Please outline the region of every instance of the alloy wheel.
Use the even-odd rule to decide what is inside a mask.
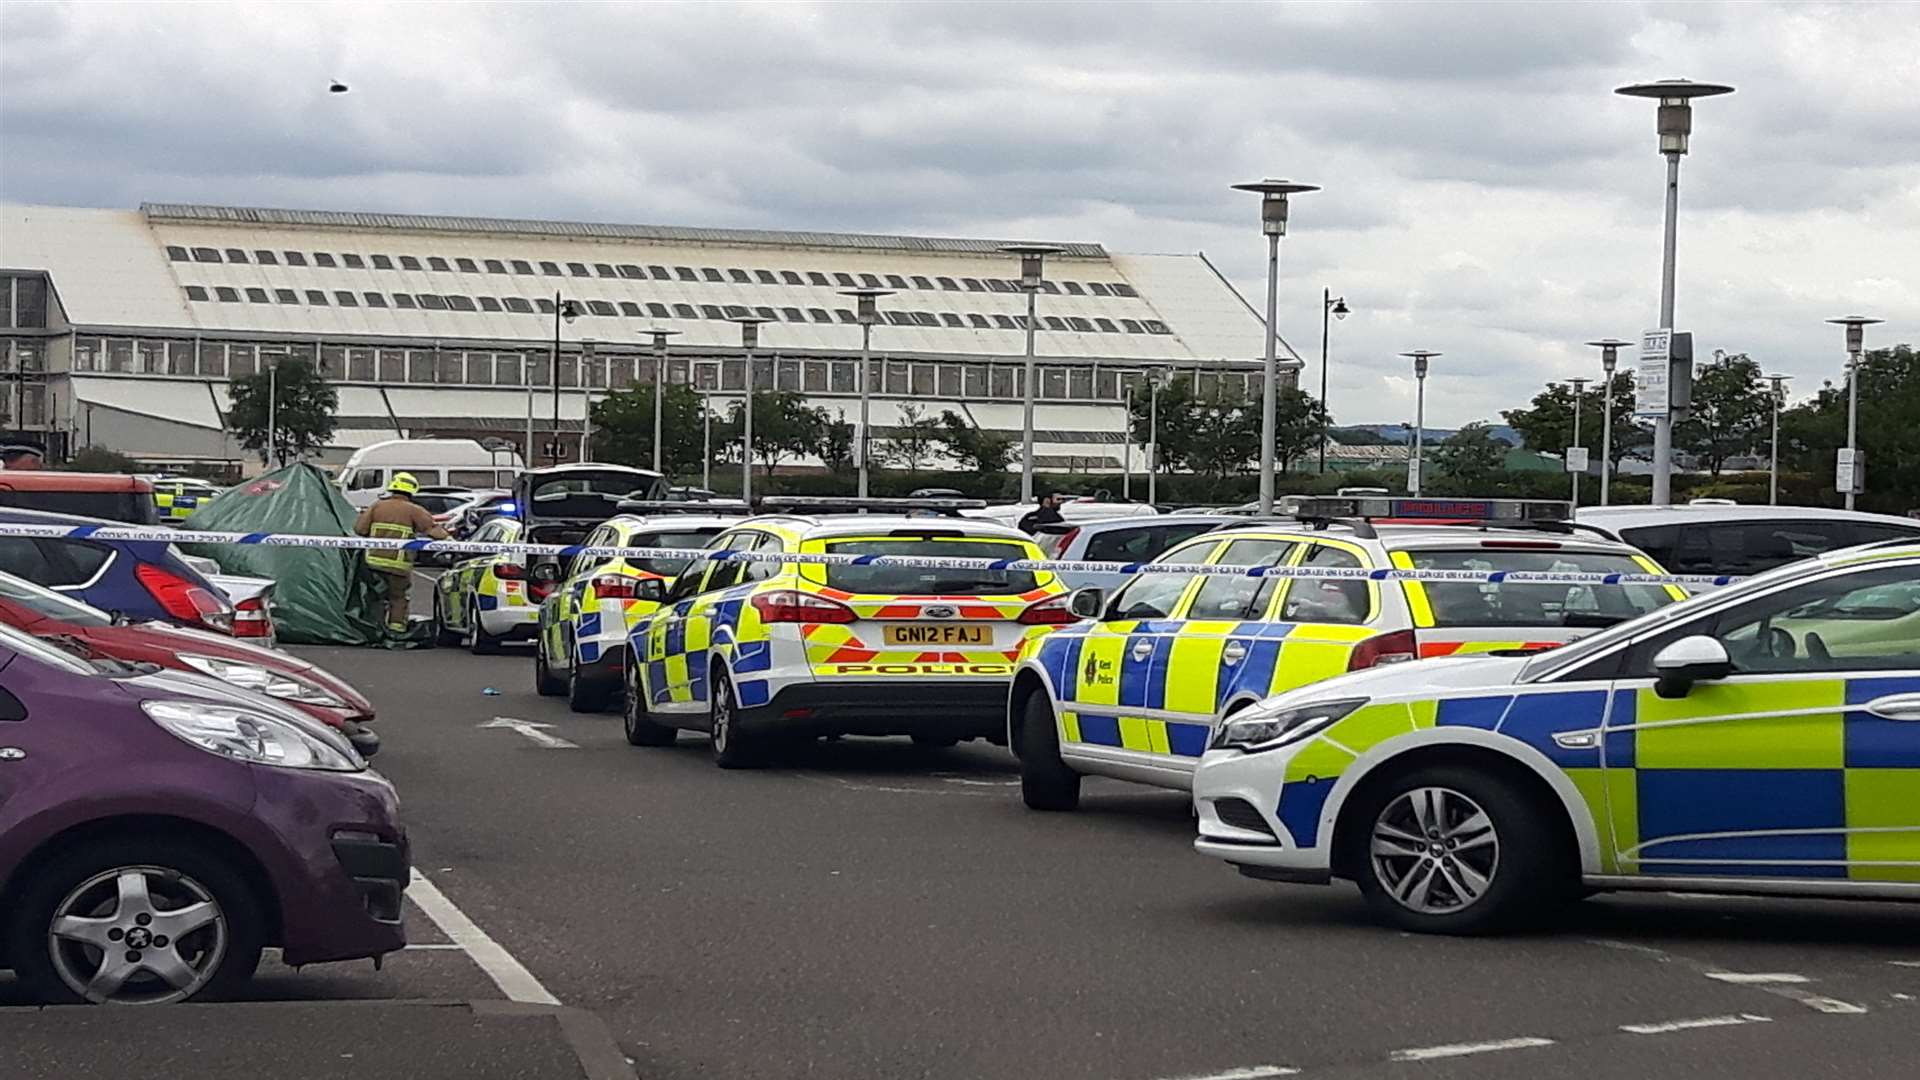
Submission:
[[[184,1000],[201,991],[215,976],[231,942],[226,917],[210,890],[189,876],[163,867],[140,865],[109,869],[91,877],[67,894],[56,908],[48,929],[47,944],[55,972],[72,991],[93,1003],[160,1004]]]
[[[730,685],[722,680],[716,682],[713,689],[712,720],[712,729],[711,734],[714,754],[724,757],[729,749],[732,736],[732,697]]]
[[[1389,897],[1406,909],[1423,914],[1448,914],[1461,911],[1479,901],[1491,886],[1499,867],[1500,841],[1492,819],[1479,804],[1456,790],[1440,787],[1420,787],[1403,792],[1387,804],[1371,828],[1370,861],[1376,879]]]

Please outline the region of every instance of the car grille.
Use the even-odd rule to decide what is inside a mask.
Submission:
[[[402,920],[402,900],[409,876],[409,853],[404,839],[397,843],[387,842],[369,833],[353,830],[336,830],[330,840],[333,851],[359,891],[367,914],[378,922],[397,923]]]
[[[1229,797],[1211,800],[1216,816],[1224,823],[1231,826],[1261,833],[1270,837],[1275,835],[1256,808],[1245,800],[1235,797]]]

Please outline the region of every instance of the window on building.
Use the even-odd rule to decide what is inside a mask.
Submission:
[[[1139,334],[1145,331],[1138,321],[1130,319],[1122,319],[1120,322],[1124,332],[1131,334]]]
[[[507,273],[507,268],[504,262],[498,259],[484,259],[482,262],[486,272],[496,274],[503,274]]]
[[[833,319],[832,315],[827,309],[815,307],[813,308],[808,308],[807,312],[812,322],[817,323],[831,323]]]
[[[205,301],[209,298],[207,292],[204,287],[196,285],[188,285],[184,287],[185,294],[190,301]]]
[[[802,366],[802,382],[801,389],[808,393],[826,393],[829,388],[829,363],[822,361],[806,361]]]
[[[1093,325],[1091,321],[1085,318],[1079,317],[1068,317],[1068,325],[1074,330],[1079,332],[1088,333],[1093,332]]]
[[[220,253],[217,249],[204,247],[196,247],[191,249],[191,254],[194,262],[217,263],[222,262]]]
[[[1073,281],[1064,281],[1062,284],[1067,294],[1078,296],[1085,295],[1085,291],[1083,287],[1080,283]]]
[[[1094,369],[1089,366],[1079,366],[1068,369],[1068,381],[1067,396],[1075,400],[1092,400],[1094,396]]]
[[[292,267],[304,267],[309,264],[305,253],[293,250],[286,250],[282,252],[285,265]]]
[[[443,311],[449,309],[449,305],[445,297],[435,294],[417,294],[417,301],[420,308],[427,310]]]
[[[782,391],[798,391],[801,387],[801,365],[799,360],[777,359],[775,369],[775,389]]]
[[[661,302],[649,302],[645,305],[649,315],[654,318],[667,318],[672,315],[667,305]]]
[[[805,281],[797,271],[789,270],[784,270],[780,272],[782,280],[786,284],[799,286],[805,284]]]
[[[686,266],[675,266],[673,269],[678,280],[683,281],[699,281],[698,273],[692,267]]]
[[[226,262],[237,264],[248,264],[248,260],[246,252],[240,249],[225,249],[224,253]]]
[[[522,371],[521,358],[518,353],[495,353],[494,369],[494,380],[496,385],[520,385],[522,380]]]
[[[680,318],[690,319],[699,318],[699,314],[693,305],[685,303],[679,303],[672,306],[675,315]]]
[[[903,276],[896,274],[887,274],[886,279],[888,287],[898,290],[904,290],[908,288],[908,284]]]
[[[376,292],[363,292],[362,297],[367,307],[372,308],[388,308],[388,302],[384,294]]]
[[[912,326],[913,322],[910,313],[903,311],[890,309],[883,312],[883,316],[890,324],[898,326]]]
[[[269,297],[265,289],[256,287],[250,287],[245,289],[245,294],[248,302],[255,303],[267,303],[271,302]]]
[[[1058,295],[1061,291],[1059,287],[1055,282],[1049,280],[1043,280],[1039,287],[1041,292]]]
[[[454,265],[460,272],[467,273],[479,273],[479,268],[472,259],[463,257],[457,257],[454,261]]]
[[[535,272],[529,261],[516,259],[509,262],[513,273],[520,275],[531,275]]]
[[[1011,317],[1004,314],[996,313],[991,316],[997,328],[1013,330],[1020,329],[1019,324]]]
[[[881,288],[881,281],[876,275],[869,273],[863,273],[859,275],[863,287],[872,288]]]
[[[613,303],[602,300],[588,300],[586,305],[591,313],[598,316],[616,316],[618,312]]]
[[[324,378],[337,381],[346,377],[346,350],[344,346],[330,345],[321,347],[319,362],[320,371]]]
[[[1104,283],[1096,281],[1087,283],[1087,288],[1093,295],[1100,296],[1108,296],[1112,295],[1109,287]]]
[[[1012,293],[1020,291],[1016,283],[1004,279],[990,278],[985,280],[989,291],[1003,293]]]
[[[916,325],[927,327],[938,327],[939,321],[933,313],[920,311],[910,313],[913,321]]]
[[[785,321],[798,323],[806,321],[804,314],[799,308],[793,307],[784,307],[779,309],[781,316]]]
[[[397,293],[393,295],[393,304],[395,308],[408,310],[415,309],[417,305],[413,296],[409,294],[401,293]]]
[[[529,301],[521,297],[506,297],[502,302],[507,311],[514,313],[533,313],[534,309]]]
[[[434,352],[420,349],[407,350],[407,382],[412,383],[432,384],[435,380],[436,365]]]
[[[382,254],[374,254],[370,256],[372,267],[376,269],[390,270],[394,268],[392,260],[389,256]]]
[[[896,395],[907,395],[910,391],[912,365],[904,362],[885,362],[884,392]]]
[[[639,318],[644,317],[644,312],[637,303],[630,301],[619,301],[618,307],[621,314],[631,318]]]
[[[843,272],[835,272],[833,275],[835,282],[840,286],[847,288],[853,288],[858,287],[858,283],[850,274]]]
[[[986,287],[979,279],[973,278],[962,278],[962,283],[965,287],[966,291],[973,292],[981,292],[986,291]]]
[[[333,294],[337,305],[343,307],[359,307],[359,299],[354,292],[346,290],[338,290]]]
[[[438,272],[450,272],[450,266],[445,258],[436,256],[427,258],[428,269]]]
[[[445,297],[446,305],[453,311],[470,312],[476,311],[477,307],[473,298],[463,295],[449,295]]]
[[[402,269],[416,271],[422,271],[423,267],[419,259],[416,257],[408,255],[403,255],[399,257],[399,262]]]
[[[1119,332],[1113,320],[1106,318],[1096,318],[1093,321],[1099,332],[1112,333]]]
[[[857,324],[857,318],[855,314],[852,310],[845,308],[835,308],[834,313],[839,322],[843,324]]]
[[[566,264],[568,272],[575,277],[591,277],[591,272],[586,264],[577,262],[570,262]]]
[[[980,313],[968,313],[966,317],[969,323],[973,328],[990,329],[992,325],[987,316]]]
[[[257,370],[257,353],[255,347],[249,344],[232,343],[227,349],[228,373],[231,377],[240,378],[255,374]]]
[[[940,276],[935,279],[940,289],[946,291],[959,291],[960,287],[954,278],[945,276]]]
[[[941,364],[936,366],[938,381],[938,392],[942,397],[960,397],[962,389],[962,366],[957,364]]]
[[[369,382],[374,379],[376,350],[368,347],[348,347],[347,352],[347,379],[352,381]]]
[[[333,255],[325,252],[315,252],[312,257],[314,266],[324,268],[337,268],[337,263]]]
[[[709,282],[724,283],[726,279],[721,270],[713,267],[703,267],[701,270],[702,277]]]
[[[825,273],[817,271],[808,271],[806,276],[809,283],[816,286],[827,287],[831,287],[832,283]]]
[[[1134,287],[1129,284],[1117,282],[1110,285],[1113,295],[1121,297],[1138,297],[1139,293]]]
[[[751,284],[753,280],[751,276],[746,270],[738,268],[729,268],[727,272],[729,277],[733,282]]]
[[[481,311],[488,312],[498,312],[502,311],[502,305],[499,299],[488,296],[482,296],[476,298],[478,304]]]
[[[612,264],[597,263],[592,266],[597,277],[609,279],[619,277],[618,272]]]
[[[1142,323],[1147,333],[1158,335],[1170,335],[1172,332],[1169,326],[1163,322],[1156,320],[1147,320]]]
[[[651,278],[655,280],[669,281],[673,279],[671,273],[665,266],[657,264],[648,264],[647,271]]]
[[[729,317],[727,310],[718,305],[707,304],[700,306],[699,310],[702,317],[713,320],[723,320]]]
[[[982,364],[964,364],[964,396],[970,398],[983,398],[988,396],[988,367]]]
[[[197,364],[198,375],[206,376],[226,377],[227,372],[227,345],[222,342],[201,341],[199,345],[199,354]]]
[[[553,301],[543,296],[535,299],[534,303],[540,313],[547,314],[553,314],[556,309]]]
[[[165,248],[170,261],[181,262],[189,261],[190,257],[186,248],[181,246],[173,245],[169,245]]]
[[[543,275],[550,276],[563,276],[562,270],[556,261],[542,261],[538,264]]]
[[[915,275],[910,278],[914,288],[925,290],[930,290],[934,287],[930,279],[924,276]]]
[[[629,264],[620,264],[615,268],[616,272],[620,277],[631,280],[645,280],[646,274],[637,265]]]
[[[944,326],[951,328],[965,328],[965,322],[958,313],[944,312],[939,316]]]
[[[1046,366],[1041,369],[1041,379],[1039,396],[1050,399],[1063,399],[1067,397],[1068,373],[1066,369],[1055,366]]]
[[[305,296],[307,304],[314,306],[329,306],[327,294],[321,290],[305,290]]]
[[[365,262],[359,254],[347,253],[341,253],[340,258],[342,263],[346,268],[365,269]]]

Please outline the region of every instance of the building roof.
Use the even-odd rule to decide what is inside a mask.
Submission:
[[[12,205],[0,207],[0,268],[47,271],[67,320],[82,330],[339,340],[514,343],[532,349],[552,339],[556,291],[588,309],[562,332],[566,341],[638,346],[654,326],[679,330],[675,348],[739,349],[741,335],[729,316],[773,316],[760,337],[762,351],[850,353],[861,343],[841,289],[876,286],[897,291],[879,302],[888,322],[873,328],[874,350],[889,355],[1010,357],[1023,354],[1025,298],[1014,285],[1018,264],[991,240],[649,226],[146,203],[139,211]],[[1114,255],[1098,244],[1072,243],[1046,263],[1050,290],[1037,299],[1042,326],[1035,347],[1042,357],[1173,363],[1255,359],[1263,353],[1262,322],[1252,307],[1198,254]]]

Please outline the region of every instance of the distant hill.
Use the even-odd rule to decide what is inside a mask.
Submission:
[[[1335,440],[1347,445],[1404,445],[1411,442],[1411,432],[1408,425],[1381,423],[1333,427],[1330,433]],[[1491,425],[1492,436],[1518,449],[1524,441],[1517,431],[1506,425]],[[1455,434],[1458,429],[1444,429],[1426,428],[1422,440],[1428,445],[1434,445]]]

